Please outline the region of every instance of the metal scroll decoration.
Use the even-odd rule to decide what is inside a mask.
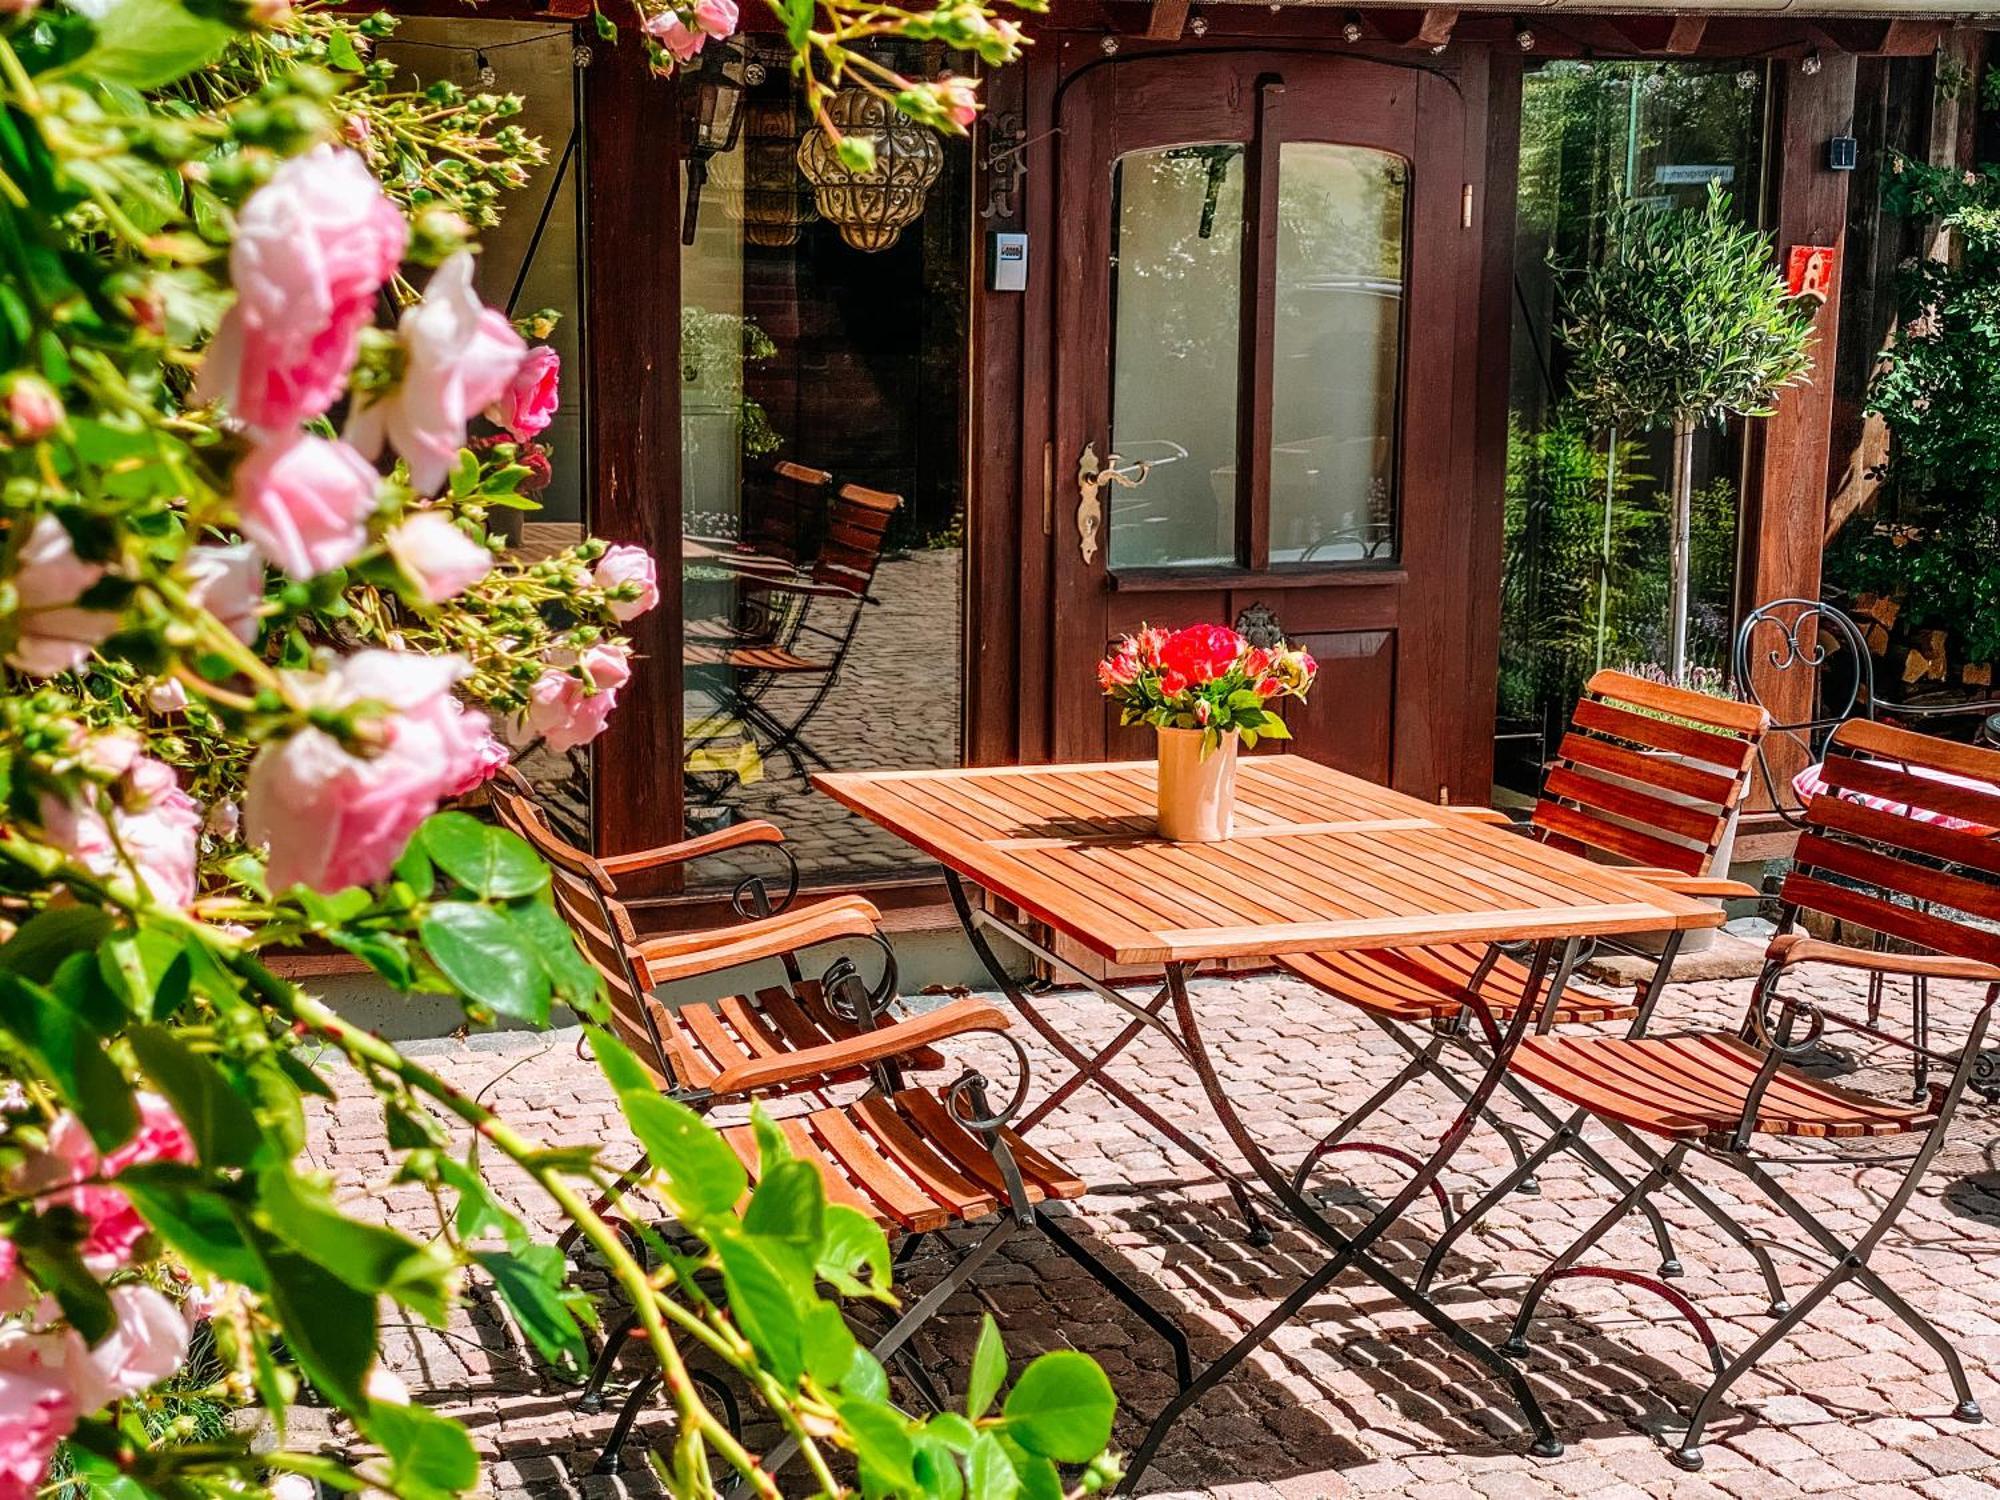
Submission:
[[[922,214],[927,193],[942,169],[942,151],[935,133],[902,115],[892,104],[856,87],[839,91],[827,107],[828,118],[841,136],[873,143],[874,165],[862,171],[843,163],[833,139],[818,125],[805,133],[797,153],[798,166],[813,186],[820,215],[837,227],[844,242],[863,252],[879,252],[892,246],[905,228]]]

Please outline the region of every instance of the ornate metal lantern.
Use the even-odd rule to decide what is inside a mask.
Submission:
[[[863,251],[882,251],[895,243],[902,230],[921,214],[927,191],[942,169],[942,152],[934,133],[910,120],[887,102],[858,87],[839,91],[828,105],[828,117],[842,136],[871,140],[875,151],[874,167],[858,172],[841,161],[833,140],[818,126],[807,132],[798,149],[798,165],[814,188],[818,209],[850,246]]]
[[[733,149],[742,121],[742,103],[747,86],[761,79],[762,66],[751,62],[742,44],[733,39],[707,48],[700,67],[691,77],[684,133],[687,183],[682,232],[683,244],[694,244],[702,188],[707,180],[710,160]]]
[[[780,97],[749,100],[745,105],[739,183],[733,181],[728,201],[729,213],[743,224],[745,240],[760,247],[780,248],[797,244],[801,226],[818,217],[810,186],[801,178],[797,155],[804,118],[792,90]]]

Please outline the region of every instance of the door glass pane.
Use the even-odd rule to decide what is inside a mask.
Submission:
[[[1110,448],[1129,464],[1147,460],[1153,467],[1141,486],[1107,488],[1109,519],[1108,563],[1113,569],[1233,563],[1237,560],[1235,485],[1244,151],[1240,144],[1179,146],[1129,154],[1114,165],[1112,259],[1112,414]]]
[[[1394,555],[1395,432],[1401,348],[1407,165],[1402,158],[1369,148],[1294,141],[1280,146],[1272,402],[1270,553],[1273,563],[1386,560]]]

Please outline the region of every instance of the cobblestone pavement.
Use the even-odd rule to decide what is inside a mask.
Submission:
[[[1412,1500],[1830,1495],[1955,1500],[2000,1493],[2000,1427],[1961,1425],[1935,1358],[1871,1300],[1842,1291],[1738,1387],[1710,1430],[1705,1471],[1686,1475],[1668,1465],[1655,1436],[1674,1433],[1706,1367],[1689,1332],[1653,1300],[1602,1280],[1562,1284],[1546,1303],[1529,1369],[1568,1448],[1557,1460],[1530,1458],[1500,1392],[1419,1321],[1352,1276],[1322,1294],[1267,1352],[1242,1366],[1176,1429],[1147,1482],[1148,1492],[1230,1497],[1402,1496]],[[1194,1332],[1198,1359],[1211,1356],[1287,1292],[1316,1256],[1304,1234],[1284,1230],[1270,1250],[1249,1249],[1220,1189],[1087,1089],[1039,1128],[1034,1139],[1097,1187],[1065,1209],[1073,1231]],[[392,1357],[413,1390],[468,1420],[489,1457],[492,1486],[501,1496],[610,1496],[653,1487],[634,1450],[626,1479],[589,1474],[611,1416],[578,1417],[563,1386],[545,1382],[494,1304],[480,1300],[448,1330],[393,1334]],[[1400,1054],[1355,1015],[1288,980],[1203,981],[1196,993],[1253,1131],[1285,1158],[1394,1072]],[[1987,1409],[2000,1413],[1993,1365],[2000,1356],[2000,1174],[1993,1155],[2000,1112],[1971,1099],[1944,1154],[1875,1265],[1956,1341]],[[957,1390],[982,1308],[995,1312],[1016,1358],[1068,1343],[1100,1359],[1122,1397],[1118,1441],[1130,1447],[1173,1388],[1165,1349],[1045,1243],[1023,1236],[936,1323],[926,1359]],[[551,1143],[624,1139],[610,1101],[567,1033],[428,1043],[433,1064]],[[1489,1337],[1501,1338],[1524,1281],[1603,1207],[1602,1187],[1564,1157],[1544,1171],[1541,1196],[1508,1201],[1448,1265],[1442,1301]],[[1671,1196],[1661,1200],[1689,1273],[1679,1285],[1715,1319],[1726,1346],[1738,1350],[1762,1328],[1765,1297],[1747,1260]],[[421,1194],[386,1182],[384,1126],[365,1091],[352,1089],[319,1125],[322,1159],[350,1192],[414,1228],[428,1222]],[[1786,1181],[1836,1230],[1852,1235],[1896,1179],[1883,1168],[1801,1166]],[[1120,1074],[1229,1157],[1191,1078],[1162,1044],[1140,1043]],[[1747,1197],[1741,1179],[1707,1168],[1699,1174],[1774,1251],[1794,1287],[1809,1275],[1788,1221]],[[1734,1023],[1747,986],[1717,981],[1669,990],[1661,1030],[1689,1017]],[[1334,1214],[1352,1219],[1397,1181],[1392,1163],[1353,1156],[1350,1182],[1319,1181]],[[1392,1101],[1384,1127],[1406,1145],[1432,1137],[1445,1113],[1435,1093],[1413,1088]],[[1460,1206],[1505,1162],[1504,1149],[1482,1129],[1451,1180]],[[1435,1229],[1435,1207],[1422,1203],[1384,1241],[1383,1257],[1409,1271]],[[1100,1001],[1053,997],[1051,1012],[1080,1041],[1107,1038],[1115,1024]],[[1648,1270],[1655,1260],[1643,1231],[1620,1229],[1596,1259]],[[1964,1026],[1967,995],[1936,987],[1936,1035]],[[1865,1082],[1909,1077],[1870,1052],[1841,1060]],[[1008,1076],[1005,1054],[971,1049],[997,1079]],[[667,1421],[655,1411],[639,1433],[660,1440]],[[502,1178],[502,1193],[524,1203],[520,1183]],[[1043,1082],[1061,1075],[1034,1049]],[[926,1280],[921,1255],[907,1280]]]
[[[928,768],[959,764],[962,551],[950,547],[885,557],[870,588],[880,605],[867,608],[833,694],[808,724],[806,739],[835,769]],[[781,826],[808,882],[916,873],[932,868],[899,839],[814,792],[783,755],[763,761],[761,781],[731,787],[721,804],[735,820],[764,818]],[[732,885],[744,874],[771,868],[752,857],[704,860],[692,877],[720,886]],[[788,723],[817,687],[804,679],[775,685],[764,701],[780,721]],[[691,685],[686,710],[690,724],[714,711],[705,694]],[[691,826],[707,826],[691,811]]]

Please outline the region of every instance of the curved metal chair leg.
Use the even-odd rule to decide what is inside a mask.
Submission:
[[[639,1322],[637,1313],[629,1311],[607,1328],[602,1346],[575,1405],[578,1411],[591,1416],[603,1410],[603,1390],[622,1348]]]
[[[1872,1268],[1862,1265],[1855,1268],[1854,1276],[1868,1291],[1902,1321],[1937,1353],[1945,1367],[1959,1402],[1953,1413],[1958,1419],[1973,1423],[1983,1422],[1983,1413],[1972,1393],[1959,1353],[1946,1336],[1901,1296]]]
[[[1303,1193],[1313,1167],[1339,1144],[1362,1122],[1371,1116],[1419,1075],[1435,1067],[1442,1048],[1442,1037],[1413,1053],[1409,1062],[1361,1105],[1338,1122],[1307,1154],[1294,1173],[1292,1183],[1294,1191]]]
[[[1721,1398],[1733,1384],[1807,1316],[1837,1285],[1849,1278],[1854,1268],[1845,1265],[1836,1267],[1716,1375],[1693,1409],[1680,1448],[1667,1451],[1670,1462],[1687,1471],[1699,1470],[1705,1461],[1700,1446],[1704,1430]]]
[[[1191,1349],[1184,1331],[1099,1260],[1045,1213],[1038,1213],[1036,1223],[1054,1245],[1077,1264],[1169,1345],[1175,1362],[1177,1384],[1185,1392],[1193,1380]]]
[[[642,1378],[627,1398],[593,1468],[595,1474],[619,1474],[623,1469],[622,1449],[638,1416],[660,1384],[659,1376],[655,1371]]]
[[[1462,1235],[1475,1226],[1505,1198],[1519,1188],[1522,1181],[1532,1178],[1540,1165],[1574,1138],[1575,1131],[1566,1124],[1448,1225],[1428,1253],[1415,1281],[1417,1291],[1427,1293],[1450,1249]]]

